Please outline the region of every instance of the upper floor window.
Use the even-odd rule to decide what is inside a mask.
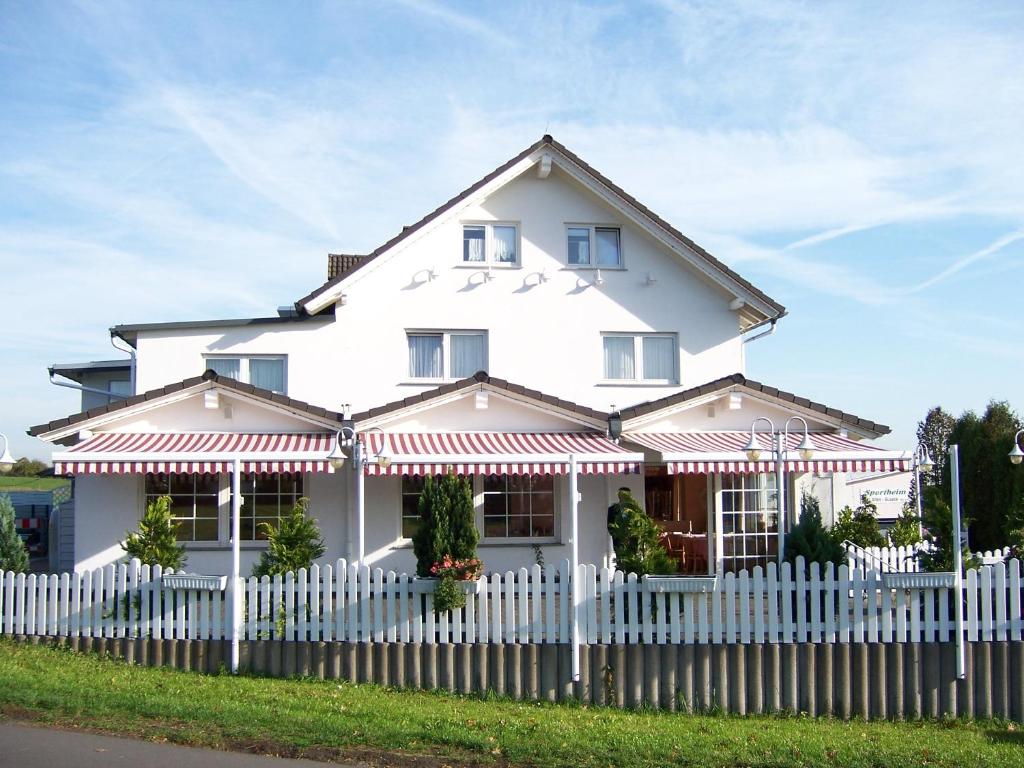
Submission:
[[[463,226],[463,264],[488,264],[500,266],[513,266],[519,263],[518,227],[513,224],[468,224]]]
[[[205,356],[205,366],[221,376],[230,378],[281,394],[286,394],[286,358],[282,356],[218,356]]]
[[[677,380],[676,350],[677,348],[676,334],[618,334],[608,333],[603,335],[604,379],[610,381],[638,382],[656,384],[675,384]]]
[[[573,225],[567,227],[567,239],[568,249],[567,262],[568,266],[617,268],[622,266],[621,243],[620,229],[616,227]]]
[[[409,368],[409,376],[414,379],[446,380],[467,378],[478,371],[487,370],[487,333],[483,331],[420,331],[407,333]]]

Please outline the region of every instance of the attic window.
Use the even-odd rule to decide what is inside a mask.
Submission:
[[[621,235],[619,227],[613,227],[582,225],[569,225],[567,229],[567,264],[571,267],[619,268],[623,266],[621,251]]]
[[[220,376],[247,383],[259,388],[286,395],[286,359],[282,356],[208,356],[204,358],[205,369],[211,369]]]
[[[519,262],[518,227],[514,224],[489,223],[485,224],[467,224],[463,226],[463,250],[462,263],[469,265],[517,266]]]

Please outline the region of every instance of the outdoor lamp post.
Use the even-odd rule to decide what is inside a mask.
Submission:
[[[361,565],[365,557],[365,513],[364,468],[366,464],[376,464],[386,469],[391,463],[391,458],[386,449],[386,443],[382,441],[381,449],[368,459],[365,455],[366,448],[358,438],[358,434],[353,427],[344,426],[337,432],[334,446],[327,459],[334,469],[340,469],[348,458],[343,446],[345,440],[351,441],[352,451],[352,467],[355,474],[355,487],[357,519],[357,563]],[[364,434],[375,431],[385,436],[384,431],[378,427],[370,427]]]
[[[10,471],[16,463],[14,458],[9,449],[9,439],[2,433],[0,433],[0,438],[2,438],[4,443],[4,448],[2,453],[0,453],[0,473],[5,473]]]
[[[1014,438],[1012,449],[1008,455],[1011,462],[1015,465],[1020,465],[1024,459],[1024,451],[1022,451],[1020,444],[1020,439],[1023,434],[1024,436],[1024,429],[1017,432]]]
[[[774,423],[767,417],[760,416],[754,419],[751,425],[750,439],[744,449],[748,459],[753,463],[759,460],[762,450],[757,440],[755,428],[759,421],[765,421],[769,426],[773,445],[771,450],[775,460],[776,478],[778,541],[778,559],[781,566],[784,557],[786,518],[785,468],[786,456],[788,452],[788,439],[790,423],[795,420],[802,422],[804,435],[796,449],[801,459],[807,462],[811,459],[816,448],[810,437],[807,421],[799,416],[792,416],[786,421],[781,430],[776,430]]]
[[[924,444],[919,444],[913,458],[916,510],[919,523],[919,537],[923,540],[924,533],[923,526],[923,517],[921,493],[920,475],[921,471],[929,472],[934,468],[934,463],[931,459]]]

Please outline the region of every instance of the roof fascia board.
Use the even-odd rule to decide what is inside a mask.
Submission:
[[[295,418],[322,427],[335,430],[340,429],[340,424],[330,419],[320,418],[300,410],[291,408],[283,404],[268,402],[263,399],[212,381],[204,381],[192,387],[163,395],[140,403],[74,423],[53,431],[36,435],[39,439],[55,442],[85,430],[94,429],[180,402],[211,389],[215,389],[230,399],[236,399],[275,413]]]
[[[805,407],[787,400],[774,398],[760,391],[749,388],[741,384],[734,383],[713,392],[627,420],[623,420],[622,431],[626,432],[674,414],[682,413],[714,401],[731,392],[740,392],[754,400],[786,410],[792,411],[796,415],[831,425],[837,429],[844,429],[851,433],[867,439],[875,439],[885,433],[871,431],[825,413]]]
[[[548,415],[554,415],[564,419],[591,429],[597,428],[603,431],[607,425],[606,421],[588,418],[578,413],[568,411],[501,388],[496,387],[487,382],[474,382],[464,388],[413,404],[401,409],[359,421],[356,426],[357,431],[373,428],[382,428],[386,425],[435,408],[447,404],[461,400],[473,395],[478,391],[486,391],[491,395]]]
[[[763,316],[762,323],[780,314],[732,278],[716,269],[689,246],[655,224],[632,205],[599,182],[552,146],[551,150],[556,156],[556,163],[574,179],[599,196],[607,203],[621,212],[652,237],[670,249],[712,281],[759,310]]]
[[[535,150],[492,180],[439,214],[421,227],[386,250],[376,255],[371,254],[367,263],[359,269],[352,272],[337,283],[317,296],[305,302],[302,307],[309,315],[314,315],[337,301],[344,289],[353,285],[420,240],[425,236],[469,207],[484,199],[534,166],[544,154],[556,151],[552,148],[546,146]]]
[[[810,460],[805,460],[798,457],[787,457],[787,461],[808,461],[812,463],[816,461],[871,460],[909,460],[913,457],[910,451],[891,451],[868,449],[863,451],[832,451],[828,452],[815,450]],[[659,451],[655,449],[655,453],[660,455],[663,462],[695,462],[708,461],[735,462],[740,461],[748,463],[749,459],[743,451],[719,452],[685,452]],[[770,459],[761,459],[761,461],[773,461]],[[790,455],[797,451],[789,451]]]

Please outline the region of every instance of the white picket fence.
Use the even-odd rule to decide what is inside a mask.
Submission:
[[[877,570],[828,566],[823,572],[813,563],[808,578],[800,561],[795,569],[788,564],[719,575],[710,591],[702,593],[656,592],[634,575],[583,564],[576,573],[581,590],[575,615],[581,643],[791,643],[948,641],[955,631],[952,588],[887,589]],[[571,643],[573,605],[569,565],[525,568],[469,582],[466,608],[439,614],[433,610],[432,582],[341,561],[272,578],[243,578],[243,639],[457,643],[490,642]],[[79,574],[26,575],[0,572],[0,628],[3,634],[196,639],[229,638],[228,597],[219,591],[175,590],[162,586],[162,569],[133,563]],[[1017,559],[967,572],[964,582],[965,633],[968,640],[1022,640],[1021,566]]]
[[[920,572],[921,568],[918,556],[920,552],[929,551],[930,545],[926,542],[914,545],[897,547],[861,547],[846,541],[845,544],[850,569],[858,567],[867,570],[872,569],[884,572],[902,573],[909,572]],[[1010,548],[1006,547],[1000,550],[971,553],[984,565],[993,565],[1004,562],[1010,558]]]

